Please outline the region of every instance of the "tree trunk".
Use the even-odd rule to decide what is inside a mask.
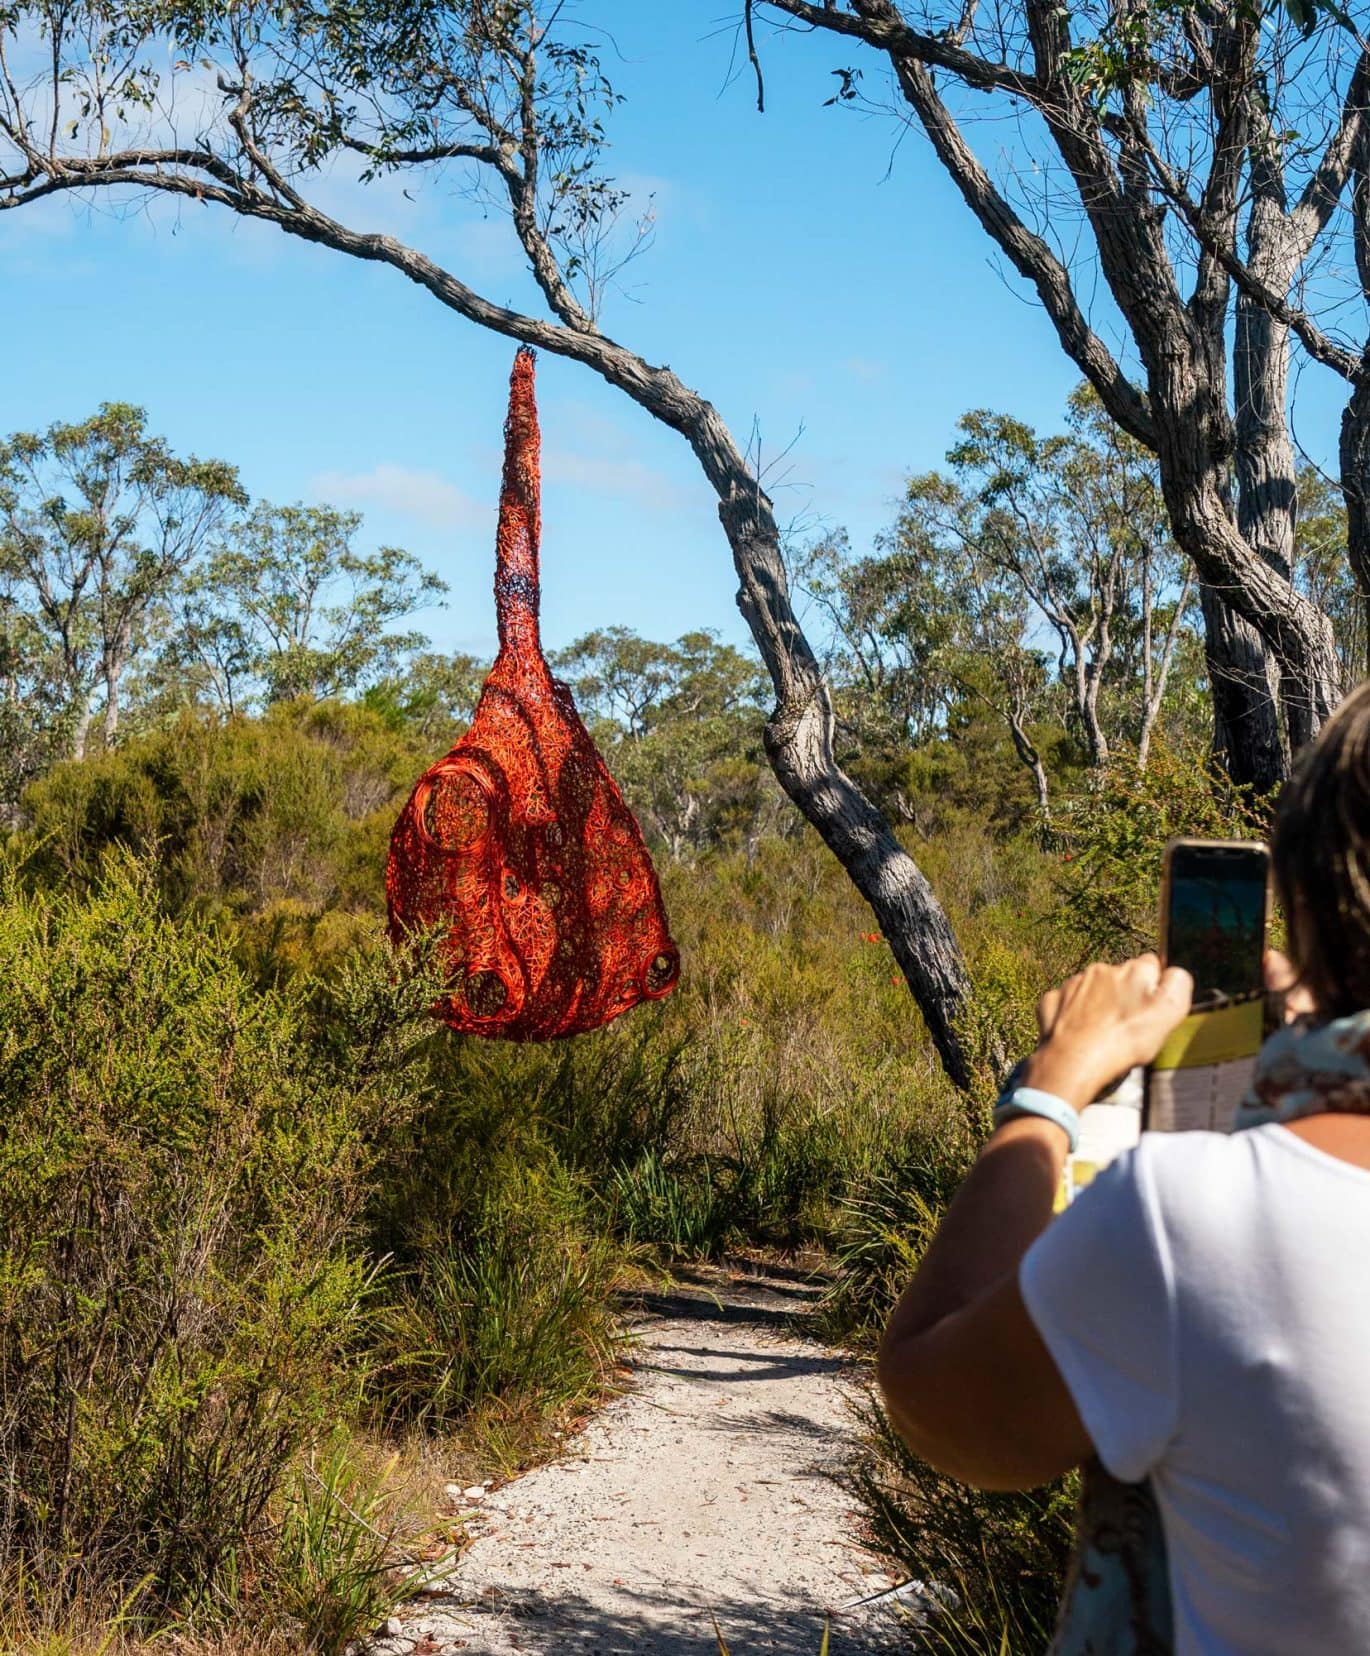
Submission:
[[[1347,554],[1357,587],[1367,653],[1364,669],[1370,673],[1370,349],[1366,349],[1365,372],[1346,403],[1341,420],[1339,451],[1340,483],[1347,516]]]
[[[1030,739],[1020,719],[1010,711],[1008,718],[1010,732],[1015,749],[1020,760],[1033,776],[1041,822],[1042,839],[1048,838],[1052,830],[1048,777],[1038,751]]]
[[[1296,460],[1288,422],[1289,329],[1241,288],[1237,297],[1233,360],[1239,531],[1251,549],[1287,581],[1292,575],[1298,502]],[[1276,291],[1287,294],[1301,259],[1289,223],[1282,170],[1277,158],[1258,147],[1252,161],[1253,196],[1248,226],[1248,255],[1252,269]],[[1287,671],[1279,674],[1278,687],[1289,756],[1296,755],[1315,733],[1304,688]]]
[[[1350,566],[1357,585],[1366,652],[1366,669],[1370,672],[1370,340],[1362,353],[1360,372],[1343,411],[1339,447],[1340,483],[1347,516],[1347,549]],[[1353,244],[1356,266],[1363,293],[1370,299],[1370,153],[1364,140],[1359,146],[1354,164],[1352,194]]]
[[[89,734],[93,719],[93,707],[91,699],[88,694],[81,703],[81,710],[72,734],[71,757],[80,762],[85,758],[89,739]]]
[[[104,672],[106,695],[102,722],[104,740],[107,746],[112,745],[118,729],[120,713],[119,694],[119,682],[121,674],[121,666],[111,665]]]
[[[1143,715],[1138,738],[1137,759],[1138,770],[1144,771],[1148,765],[1150,747],[1165,695],[1182,621],[1188,606],[1193,584],[1192,571],[1187,571],[1165,636],[1159,664],[1154,664],[1153,614],[1148,563],[1144,586],[1144,684]]]
[[[1237,787],[1263,794],[1278,786],[1288,773],[1288,758],[1277,715],[1275,670],[1259,632],[1231,609],[1210,585],[1201,583],[1200,596],[1205,629],[1205,653],[1213,712],[1213,757]]]
[[[720,492],[719,512],[741,583],[737,601],[770,671],[779,700],[763,732],[766,754],[780,785],[822,837],[872,909],[919,1006],[946,1073],[959,1088],[969,1087],[972,1070],[957,1027],[969,999],[969,979],[956,937],[924,874],[899,844],[885,818],[836,762],[833,750],[834,718],[831,699],[816,659],[791,610],[784,563],[769,501],[750,478],[718,415],[708,404],[699,404],[698,429],[686,432],[716,483],[724,480],[719,468],[734,469],[732,486]],[[1002,1067],[1003,1054],[994,1053],[995,1067]]]
[[[1098,701],[1101,684],[1103,662],[1095,661],[1084,675],[1084,689],[1080,701],[1080,712],[1085,730],[1090,766],[1098,770],[1107,764],[1111,756],[1110,746],[1098,714]]]

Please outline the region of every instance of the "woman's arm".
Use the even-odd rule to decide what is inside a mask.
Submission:
[[[892,1421],[916,1452],[943,1471],[988,1488],[1023,1488],[1048,1480],[1088,1457],[1092,1448],[1072,1400],[1022,1304],[1016,1267],[1049,1220],[1069,1145],[1064,1129],[1038,1117],[1010,1120],[992,1134],[891,1318],[881,1349],[878,1372]],[[1043,1038],[1020,1080],[1081,1110],[1115,1076],[1151,1058],[1188,1010],[1193,986],[1186,972],[1162,969],[1154,954],[1118,966],[1094,965],[1044,997],[1037,1011]]]

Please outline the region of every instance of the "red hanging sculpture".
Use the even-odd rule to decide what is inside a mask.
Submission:
[[[531,350],[518,351],[511,382],[497,544],[496,599],[500,648],[467,733],[417,783],[393,830],[386,878],[391,936],[397,942],[415,930],[442,925],[450,988],[436,1009],[457,1030],[515,1040],[538,1040],[577,1034],[602,1025],[639,1002],[668,995],[679,975],[679,954],[670,937],[657,878],[639,829],[575,709],[569,689],[551,676],[539,640],[540,447]]]

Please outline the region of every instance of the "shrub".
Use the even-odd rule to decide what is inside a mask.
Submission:
[[[939,1124],[927,1120],[859,1193],[853,1193],[843,1202],[838,1226],[834,1281],[824,1301],[825,1319],[832,1334],[866,1348],[874,1344],[899,1296],[908,1284],[955,1191],[968,1172],[980,1138],[965,1117]]]
[[[7,871],[0,910],[0,1093],[6,1105],[0,1167],[0,1571],[20,1569],[35,1592],[59,1592],[78,1556],[87,1580],[142,1585],[139,1603],[170,1608],[204,1603],[217,1573],[257,1535],[274,1492],[296,1452],[351,1408],[361,1377],[357,1353],[369,1267],[356,1241],[378,1122],[408,1108],[404,1063],[427,1028],[418,1014],[432,988],[391,984],[381,957],[344,975],[329,995],[330,1037],[322,1039],[300,997],[255,992],[214,932],[160,915],[148,871],[126,860],[109,864],[88,895],[32,895]]]
[[[147,858],[168,914],[217,915],[234,921],[240,958],[260,981],[270,983],[340,958],[354,937],[340,934],[336,921],[314,950],[314,926],[340,913],[376,916],[382,907],[385,848],[397,805],[427,760],[412,738],[390,728],[380,714],[358,705],[301,701],[273,704],[260,719],[222,718],[207,710],[185,711],[172,724],[107,752],[58,766],[24,793],[23,811],[33,867],[49,882],[83,888],[100,881],[104,855],[117,847]]]
[[[446,1215],[446,1235],[437,1234],[431,1223],[403,1249],[377,1314],[373,1336],[378,1365],[373,1395],[386,1418],[442,1429],[485,1413],[485,1439],[502,1458],[518,1460],[558,1415],[584,1406],[599,1393],[615,1347],[611,1290],[621,1263],[621,1252],[591,1224],[590,1204],[575,1178],[553,1162],[540,1167],[506,1156],[468,1168],[471,1186]]]
[[[1155,947],[1162,858],[1166,841],[1177,836],[1229,839],[1260,838],[1268,830],[1270,802],[1222,790],[1205,755],[1159,747],[1144,772],[1127,760],[1118,760],[1099,775],[1061,815],[1064,849],[1058,851],[1062,929],[1073,943],[1077,959],[1118,958]]]

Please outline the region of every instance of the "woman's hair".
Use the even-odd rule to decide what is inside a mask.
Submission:
[[[1324,1018],[1332,1018],[1370,1007],[1370,681],[1366,681],[1344,699],[1315,742],[1304,752],[1279,802],[1272,838],[1272,865],[1277,894],[1286,917],[1290,958]]]

